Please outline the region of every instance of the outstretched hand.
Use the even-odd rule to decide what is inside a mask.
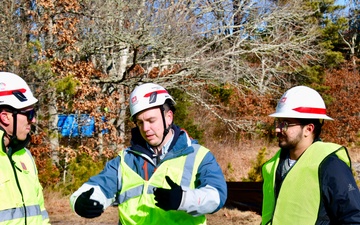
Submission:
[[[76,213],[81,216],[87,218],[92,218],[97,217],[101,215],[103,211],[103,205],[98,202],[98,201],[90,199],[90,197],[94,191],[94,188],[92,188],[87,191],[82,193],[76,200],[74,208]]]
[[[182,198],[183,191],[181,187],[182,186],[180,186],[174,182],[173,182],[169,176],[164,177],[171,188],[172,189],[157,188],[154,192],[156,202],[157,200],[156,206],[157,206],[165,210],[176,210],[179,208]]]

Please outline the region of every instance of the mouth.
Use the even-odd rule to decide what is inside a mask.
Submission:
[[[149,139],[153,139],[154,135],[146,135],[146,139],[151,140]]]
[[[283,135],[279,134],[278,136],[277,134],[277,138],[279,142],[283,141],[287,138]]]

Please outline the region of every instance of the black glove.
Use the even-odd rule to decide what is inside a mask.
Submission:
[[[154,190],[155,199],[157,202],[155,205],[165,210],[176,210],[179,208],[182,198],[183,191],[181,187],[182,186],[180,186],[173,182],[169,176],[165,176],[166,180],[169,185],[170,185],[171,189],[157,188]]]
[[[92,218],[97,217],[101,215],[103,211],[103,205],[98,202],[98,201],[90,199],[90,197],[94,191],[94,188],[92,188],[87,191],[82,193],[77,199],[75,203],[75,212],[79,215],[86,218]]]

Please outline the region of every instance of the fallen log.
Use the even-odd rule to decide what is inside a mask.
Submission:
[[[232,208],[236,208],[242,211],[253,211],[260,215],[261,215],[262,203],[262,182],[227,182],[228,196],[227,200],[224,207]]]

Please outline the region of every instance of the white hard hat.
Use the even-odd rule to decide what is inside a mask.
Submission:
[[[290,89],[283,94],[278,103],[276,108],[276,112],[269,115],[270,117],[287,118],[315,119],[334,120],[326,115],[326,107],[324,102],[322,98],[318,92],[311,88],[304,86],[297,86]]]
[[[154,107],[163,105],[168,98],[174,106],[175,102],[166,89],[161,86],[157,84],[151,83],[146,83],[141,85],[140,85],[135,88],[130,95],[130,108],[131,118],[136,114],[146,109],[148,109]]]
[[[38,101],[33,95],[29,87],[25,81],[19,76],[15,74],[8,72],[0,72],[0,105],[7,105],[17,109],[25,108],[34,104]]]

